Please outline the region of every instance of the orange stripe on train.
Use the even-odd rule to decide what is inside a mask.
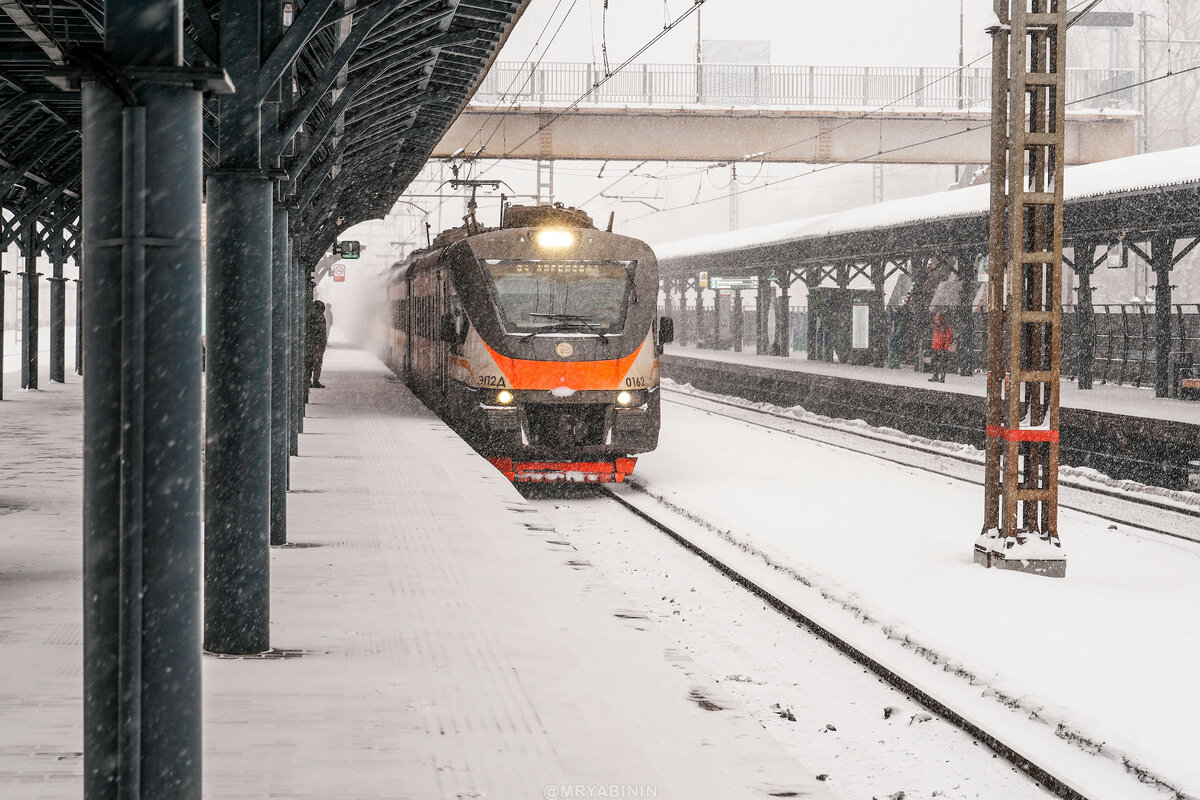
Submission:
[[[485,344],[488,352],[495,361],[511,388],[518,390],[551,390],[564,386],[577,391],[596,390],[614,390],[619,388],[645,343],[629,356],[613,360],[567,362],[512,359],[501,355]]]

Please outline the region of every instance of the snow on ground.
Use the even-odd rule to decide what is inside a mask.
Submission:
[[[855,441],[854,437],[865,437],[874,442],[892,444],[900,448],[919,448],[929,453],[942,454],[958,461],[949,467],[961,475],[963,464],[957,459],[969,459],[982,468],[985,462],[985,451],[967,444],[931,439],[884,426],[874,426],[861,419],[846,419],[829,417],[808,411],[801,406],[785,407],[707,392],[686,384],[681,385],[669,379],[663,379],[662,384],[669,394],[673,392],[719,403],[814,425],[850,434],[850,437],[838,437],[854,449],[862,448],[863,441]],[[1147,500],[1186,511],[1200,510],[1200,492],[1170,489],[1125,479],[1115,479],[1091,468],[1064,466],[1059,469],[1060,487],[1075,487],[1100,491],[1135,502]],[[914,463],[932,468],[937,463],[913,455]],[[1142,514],[1158,515],[1158,511],[1142,507]],[[1087,502],[1104,502],[1092,495]],[[1195,530],[1193,538],[1200,540],[1200,530]],[[892,457],[903,451],[892,448]],[[1179,531],[1179,535],[1187,535],[1190,531]]]
[[[981,528],[982,500],[979,488],[664,402],[662,437],[657,451],[642,456],[634,479],[650,493],[701,519],[739,543],[789,569],[902,642],[968,678],[984,693],[1086,740],[1086,746],[1149,771],[1188,795],[1200,796],[1200,765],[1194,755],[1200,736],[1200,694],[1191,675],[1200,654],[1200,591],[1196,591],[1200,546],[1176,540],[1159,541],[1110,529],[1109,522],[1064,510],[1059,521],[1068,559],[1067,578],[1060,580],[982,568],[972,564],[972,545]]]
[[[825,787],[799,757],[789,754],[622,596],[524,501],[507,481],[430,413],[373,357],[334,346],[327,352],[324,389],[313,392],[298,457],[292,459],[288,517],[290,547],[271,549],[271,644],[298,657],[262,659],[203,658],[205,797],[214,800],[257,798],[510,798],[608,796],[695,798],[826,797]],[[66,385],[50,384],[41,392],[14,392],[0,407],[0,799],[38,800],[80,797],[82,779],[81,378],[68,373]]]
[[[1015,800],[1050,797],[1049,793],[947,722],[934,716],[814,635],[787,619],[643,521],[613,508],[610,500],[564,489],[538,487],[530,492],[534,502],[560,533],[628,597],[630,606],[645,614],[702,668],[715,677],[721,690],[757,717],[760,723],[798,759],[821,776],[838,799],[895,797],[902,791],[905,798],[1003,798]]]

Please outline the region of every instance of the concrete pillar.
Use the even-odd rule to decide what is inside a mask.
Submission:
[[[157,76],[123,83],[116,93],[84,72],[82,84],[83,302],[87,332],[84,355],[83,692],[84,797],[88,800],[163,797],[198,800],[201,795],[200,595],[201,389],[199,328],[201,303],[201,87],[173,70],[182,67],[182,11],[178,0],[108,0],[105,5],[104,56],[109,69],[164,68]]]

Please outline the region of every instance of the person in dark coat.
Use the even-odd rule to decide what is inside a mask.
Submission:
[[[327,345],[328,333],[325,313],[325,305],[322,301],[314,300],[309,312],[307,322],[308,329],[307,333],[306,374],[310,380],[310,386],[314,388],[325,388],[319,379],[322,371],[324,353]]]
[[[938,313],[934,315],[931,361],[931,367],[933,374],[929,382],[945,382],[947,364],[951,353],[955,349],[952,329],[942,313]]]

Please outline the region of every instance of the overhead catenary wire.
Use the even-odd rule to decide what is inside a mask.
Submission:
[[[588,97],[640,56],[699,9],[707,0],[693,0],[693,4],[673,21],[635,51],[632,55],[610,72],[606,70],[606,75],[597,81],[570,104],[562,109],[528,136],[497,158],[502,159],[509,158],[514,152],[547,129],[566,114],[573,110]]]
[[[500,96],[500,103],[504,102],[509,97],[509,93],[519,77],[529,74],[525,69],[541,42],[542,38],[548,30],[564,0],[557,0],[556,4],[519,67]],[[486,114],[477,131],[468,140],[467,147],[479,138],[487,124],[495,114],[500,113],[494,109]],[[544,48],[542,57],[538,59],[537,64],[540,64],[542,59],[557,36],[562,24],[560,23],[559,27]],[[530,79],[526,77],[520,88],[514,93],[518,96]],[[505,111],[511,110],[511,103]],[[564,18],[570,14],[570,8]]]

